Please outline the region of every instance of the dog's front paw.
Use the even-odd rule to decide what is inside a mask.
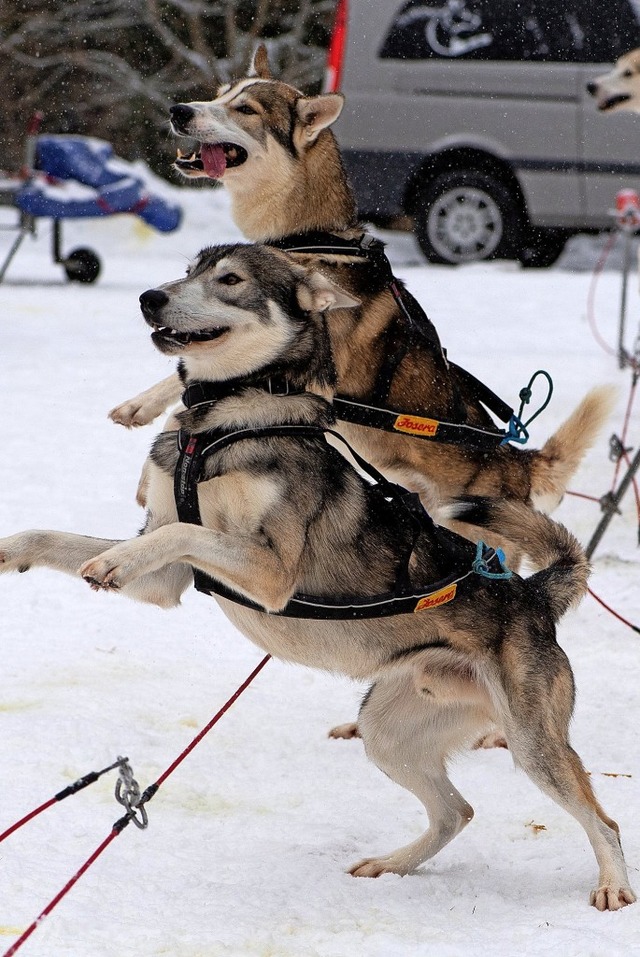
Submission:
[[[149,424],[171,406],[178,402],[183,389],[182,383],[178,374],[174,374],[165,379],[111,410],[109,417],[115,422],[129,428]]]
[[[107,415],[114,423],[122,425],[128,428],[144,426],[152,422],[156,417],[162,413],[163,409],[158,409],[151,403],[145,401],[144,393],[130,400],[128,400],[112,409]]]
[[[632,890],[628,885],[620,886],[616,883],[612,881],[595,889],[590,896],[590,904],[600,911],[616,910],[633,903],[637,900],[636,896]]]
[[[37,533],[28,531],[0,539],[0,573],[15,571],[24,572],[28,571],[34,561],[36,541],[35,537]]]
[[[154,550],[146,536],[140,536],[135,539],[124,541],[111,547],[85,562],[79,570],[79,574],[95,590],[118,590],[147,574],[155,572],[167,563],[163,553]]]
[[[119,572],[118,566],[102,560],[100,556],[98,558],[90,560],[81,567],[79,571],[80,576],[87,582],[94,591],[108,590],[118,590],[122,585],[122,581]]]
[[[97,591],[101,590],[110,591],[118,590],[140,575],[144,570],[139,567],[139,563],[136,559],[138,551],[127,546],[116,546],[87,561],[80,569],[79,573],[92,589]]]

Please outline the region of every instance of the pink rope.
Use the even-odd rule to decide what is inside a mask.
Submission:
[[[115,823],[109,835],[99,846],[24,932],[1,957],[12,957],[22,945],[72,888],[94,862],[131,821],[135,814],[135,808]],[[271,656],[267,654],[234,693],[178,757],[157,780],[154,784],[147,788],[141,797],[137,807],[151,799],[165,780],[182,762],[229,709],[246,689],[269,661]],[[2,837],[6,836],[28,820],[55,802],[54,798],[11,827]]]
[[[618,613],[602,600],[599,596],[595,594],[591,588],[588,588],[588,593],[603,607],[611,614],[624,624],[637,633],[640,634],[640,628]]]

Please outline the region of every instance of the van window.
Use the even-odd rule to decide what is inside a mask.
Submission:
[[[380,50],[381,58],[399,59],[461,58],[471,60],[499,60],[545,62],[609,63],[640,44],[640,5],[637,0],[431,0],[410,0],[398,10]]]

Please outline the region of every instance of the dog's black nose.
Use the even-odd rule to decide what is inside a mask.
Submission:
[[[159,289],[151,289],[142,293],[139,298],[141,310],[145,317],[154,317],[161,307],[167,303],[169,298],[165,292]]]
[[[590,81],[586,86],[587,92],[591,95],[596,95],[598,90],[597,83]]]
[[[169,111],[171,116],[171,121],[176,129],[186,131],[186,126],[195,114],[193,108],[186,104],[178,104],[171,106]]]

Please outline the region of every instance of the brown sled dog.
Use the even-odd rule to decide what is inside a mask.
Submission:
[[[499,503],[478,499],[457,506],[479,525],[504,529],[542,569],[528,579],[495,580],[472,570],[476,546],[408,507],[405,492],[369,484],[323,437],[334,420],[329,402],[334,376],[324,311],[354,306],[353,300],[318,272],[311,272],[278,251],[252,245],[205,249],[184,279],[142,293],[140,306],[163,353],[179,356],[187,406],[155,441],[151,456],[146,527],[138,537],[120,542],[49,531],[30,531],[0,540],[0,572],[46,566],[84,577],[93,586],[164,606],[176,604],[196,573],[214,577],[200,587],[219,596],[224,613],[258,646],[283,659],[373,682],[360,713],[360,728],[368,756],[392,779],[416,795],[427,810],[430,827],[415,841],[385,856],[365,858],[350,869],[354,876],[406,874],[437,853],[472,820],[473,810],[448,779],[446,761],[498,720],[515,760],[536,784],[583,825],[599,864],[599,880],[590,900],[599,910],[617,909],[635,900],[627,875],[616,824],[602,811],[578,755],[567,742],[574,690],[570,664],[555,638],[555,623],[585,592],[588,566],[580,546],[566,529],[520,503]],[[403,595],[402,613],[386,617],[354,616],[354,608],[381,604],[384,596]],[[334,620],[303,619],[286,611],[296,602],[306,607],[313,597],[321,604],[321,616],[342,603]]]
[[[354,202],[330,126],[340,114],[344,99],[337,94],[308,97],[271,77],[264,48],[258,48],[252,75],[220,90],[216,100],[172,107],[173,131],[201,141],[199,154],[177,160],[177,167],[187,176],[219,178],[231,193],[234,220],[246,236],[253,241],[275,241],[292,234],[325,231],[341,238],[360,237]],[[433,342],[409,335],[404,318],[381,270],[367,259],[349,254],[299,254],[295,257],[318,268],[361,302],[359,309],[332,311],[329,325],[338,376],[338,391],[366,404],[384,378],[387,406],[402,413],[496,431],[494,422],[454,365],[447,362],[434,333]],[[339,428],[352,445],[384,474],[419,494],[430,510],[460,494],[477,494],[514,499],[551,512],[610,409],[610,390],[593,389],[541,450],[523,450],[510,445],[479,449],[341,422]],[[147,424],[179,398],[182,386],[175,375],[111,411],[113,420],[127,426]],[[474,539],[478,531],[458,525],[458,530]]]

